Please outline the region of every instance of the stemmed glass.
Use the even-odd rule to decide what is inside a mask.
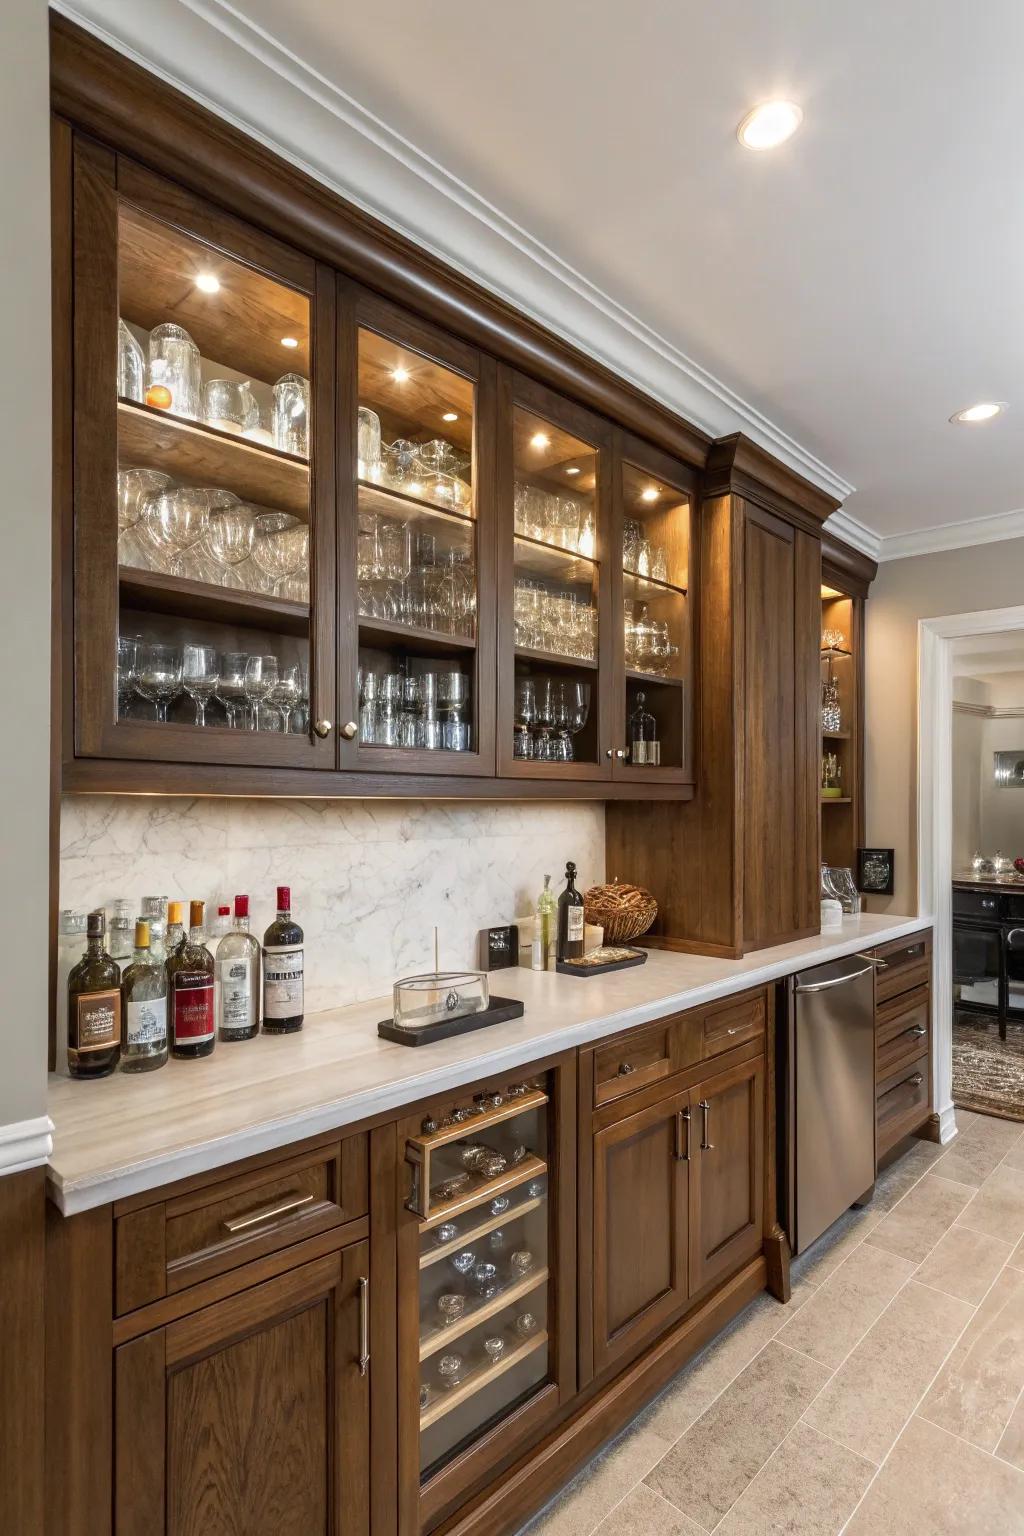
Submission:
[[[563,684],[566,696],[566,725],[570,735],[568,743],[568,759],[573,760],[576,755],[572,738],[584,729],[589,715],[591,695],[591,686],[589,682],[581,681],[569,681]]]
[[[291,716],[299,701],[302,689],[301,669],[299,664],[292,664],[280,669],[277,680],[270,689],[267,696],[268,702],[279,710],[282,722],[282,728],[285,733],[289,732]]]
[[[133,680],[135,688],[139,695],[156,706],[158,720],[166,724],[168,704],[180,693],[182,681],[182,657],[178,647],[157,643],[145,643],[138,646]]]
[[[117,712],[119,718],[127,714],[128,703],[132,693],[134,684],[134,673],[139,642],[138,637],[119,636],[117,644]]]
[[[220,570],[221,585],[242,586],[241,580],[234,568],[251,556],[255,537],[256,515],[251,507],[241,502],[211,510],[203,545]]]
[[[272,592],[278,593],[283,582],[308,563],[308,527],[289,513],[264,513],[256,519],[256,537],[253,549],[253,558],[258,568],[272,582]]]
[[[244,679],[244,691],[250,706],[250,728],[254,731],[258,729],[259,706],[268,696],[278,681],[278,662],[275,655],[251,655],[247,657]]]
[[[217,651],[213,646],[189,644],[183,648],[182,663],[182,681],[184,690],[193,701],[195,708],[195,724],[202,727],[206,724],[206,706],[216,690],[220,676]]]
[[[153,549],[144,515],[148,499],[166,489],[171,483],[171,476],[157,470],[146,468],[126,468],[118,472],[118,556],[120,564],[146,569],[151,566]]]
[[[149,498],[145,507],[147,531],[165,570],[171,574],[183,574],[183,557],[204,535],[209,517],[209,502],[205,492],[188,487],[180,487]]]
[[[528,759],[533,756],[533,741],[530,730],[537,721],[537,709],[536,686],[534,679],[530,677],[519,677],[515,684],[515,715],[514,758]]]
[[[247,699],[245,686],[246,668],[249,657],[246,652],[226,652],[222,654],[220,674],[216,688],[216,696],[224,706],[229,728],[239,728]]]

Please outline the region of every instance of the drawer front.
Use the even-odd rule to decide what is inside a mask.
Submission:
[[[930,931],[875,948],[873,954],[882,964],[876,968],[875,985],[876,1003],[880,1003],[930,981],[932,944]]]
[[[737,999],[730,999],[705,1011],[703,1023],[703,1057],[707,1059],[763,1036],[766,1029],[766,1000],[763,991]]]
[[[876,1016],[876,1081],[881,1082],[917,1059],[930,1045],[930,986],[921,986],[880,1007]]]
[[[879,1084],[876,1099],[876,1155],[880,1157],[903,1137],[915,1129],[926,1119],[930,1109],[930,1059],[925,1053],[919,1060]]]
[[[952,909],[954,917],[975,918],[983,920],[993,920],[999,917],[1000,909],[1000,894],[994,891],[964,890],[954,888],[952,896]]]
[[[604,1044],[594,1052],[594,1106],[598,1107],[667,1077],[673,1072],[672,1025],[666,1021],[653,1028],[637,1030],[623,1034]]]
[[[233,1269],[257,1258],[367,1214],[366,1134],[359,1134],[224,1180],[117,1217],[115,1224],[115,1257],[117,1308],[119,1314]]]

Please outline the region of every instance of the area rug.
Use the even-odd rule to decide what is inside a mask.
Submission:
[[[1007,1040],[1000,1040],[997,1022],[961,1012],[954,1014],[952,1080],[954,1102],[959,1106],[1008,1119],[1024,1121],[1024,1025],[1007,1024]]]

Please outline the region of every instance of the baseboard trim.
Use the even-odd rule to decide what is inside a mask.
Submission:
[[[47,1115],[37,1117],[0,1126],[0,1176],[21,1172],[47,1163],[53,1148],[53,1123]]]
[[[951,1101],[940,1111],[933,1115],[933,1119],[937,1121],[938,1134],[935,1138],[940,1144],[945,1145],[954,1140],[958,1133],[958,1128],[956,1122],[956,1109]]]

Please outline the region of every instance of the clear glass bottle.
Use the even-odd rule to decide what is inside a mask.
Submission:
[[[549,969],[555,938],[555,916],[557,905],[555,894],[550,887],[551,877],[548,873],[544,878],[544,886],[537,900],[536,914],[535,949],[539,946],[540,963],[533,963],[533,969]]]
[[[219,904],[217,908],[217,915],[211,931],[211,942],[222,938],[231,931],[231,909],[229,905]]]
[[[204,901],[191,901],[190,906],[190,930],[188,938],[170,953],[165,964],[168,985],[172,1055],[182,1060],[211,1055],[216,1043],[214,1000],[214,959],[204,942]]]
[[[642,766],[658,766],[660,762],[660,743],[657,737],[657,726],[655,718],[645,707],[646,694],[640,691],[637,695],[637,703],[629,718],[629,736],[630,758],[633,765]]]
[[[167,902],[167,922],[165,940],[165,961],[169,961],[174,952],[185,942],[185,933],[183,923],[183,903],[177,901]]]
[[[584,953],[585,926],[583,898],[575,887],[576,865],[570,861],[566,864],[566,885],[558,899],[558,932],[557,957],[559,961],[581,959]]]
[[[106,1076],[115,1070],[121,1053],[122,1014],[121,1010],[120,967],[105,950],[106,924],[105,913],[101,910],[88,914],[86,953],[69,972],[67,987],[68,1074],[76,1079]]]
[[[134,947],[134,922],[132,916],[132,903],[127,900],[116,900],[113,905],[113,911],[110,923],[108,947],[111,957],[121,963],[131,959]]]
[[[303,931],[290,917],[290,887],[277,887],[277,916],[265,931],[263,945],[263,1030],[268,1033],[289,1033],[301,1029],[304,1013],[304,972]]]
[[[164,1065],[168,1058],[167,1003],[167,979],[164,963],[151,953],[151,935],[148,921],[141,918],[135,924],[133,961],[123,972],[121,984],[124,1025],[124,1043],[121,1058],[121,1070],[127,1072],[142,1072],[156,1069]]]
[[[215,989],[215,1011],[219,1038],[223,1041],[248,1040],[258,1034],[260,1022],[260,994],[261,954],[259,942],[249,931],[249,895],[236,895],[234,899],[234,928],[219,941],[216,952]]]
[[[166,917],[168,902],[165,896],[142,897],[140,912],[149,924],[150,950],[151,960],[163,963],[166,957],[166,934],[167,928]]]
[[[67,1008],[67,993],[69,973],[82,957],[85,948],[86,930],[86,915],[69,909],[60,911],[58,923],[55,998],[57,1054],[56,1067],[59,1073],[67,1076],[68,1069],[67,1046],[67,1034],[64,1024]]]

